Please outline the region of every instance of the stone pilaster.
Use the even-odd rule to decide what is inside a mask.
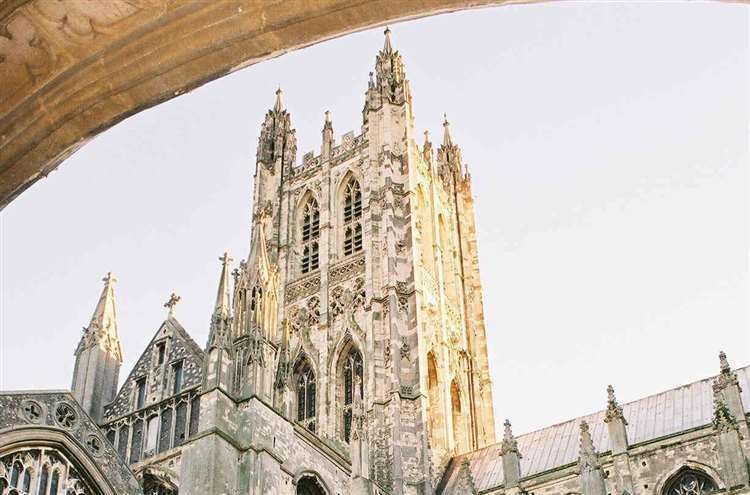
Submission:
[[[750,480],[748,472],[748,461],[743,451],[741,443],[742,438],[737,421],[726,402],[717,394],[714,401],[714,418],[713,423],[716,434],[723,479],[727,484],[729,488],[733,488],[750,485]]]

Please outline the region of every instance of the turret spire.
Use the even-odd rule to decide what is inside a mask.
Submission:
[[[450,124],[447,118],[447,114],[444,114],[444,118],[443,127],[444,127],[443,146],[444,146],[448,147],[453,145],[452,139],[450,133]]]
[[[108,403],[114,398],[117,388],[120,366],[122,362],[122,349],[117,330],[116,309],[113,285],[116,280],[109,272],[103,280],[104,286],[88,326],[84,328],[84,332],[75,352],[76,361],[71,389],[74,397],[88,414],[97,421],[101,419],[104,404]]]
[[[230,290],[229,277],[230,273],[229,264],[234,259],[231,259],[226,251],[219,259],[222,263],[222,270],[220,278],[214,310],[214,314],[219,314],[223,316],[228,316],[230,311]]]
[[[84,328],[84,333],[76,351],[76,355],[84,349],[93,345],[98,345],[104,349],[112,352],[120,364],[122,361],[122,351],[117,328],[115,299],[114,294],[114,284],[117,280],[110,271],[103,279],[104,287],[91,318],[89,325]]]
[[[276,95],[275,103],[273,109],[275,112],[279,113],[283,111],[284,110],[283,97],[283,92],[281,88],[282,87],[278,87],[275,93]]]
[[[391,37],[391,31],[389,27],[386,27],[384,34],[385,38],[384,42],[383,53],[385,53],[389,54],[393,52]]]

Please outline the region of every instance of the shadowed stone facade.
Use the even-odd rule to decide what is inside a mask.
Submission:
[[[170,312],[117,391],[122,351],[118,335],[113,280],[110,274],[77,349],[72,393],[0,393],[0,494],[76,495],[106,493],[160,495],[197,494],[474,494],[699,495],[716,492],[749,494],[748,367],[733,371],[722,353],[719,376],[621,406],[610,387],[606,410],[516,438],[506,420],[501,443],[496,442],[470,175],[445,119],[441,145],[434,147],[427,133],[418,145],[405,64],[387,32],[367,86],[360,130],[335,139],[332,116],[324,116],[320,152],[305,153],[298,164],[295,130],[280,89],[261,126],[256,158],[249,255],[235,265],[227,253],[223,257],[206,346],[199,347],[175,317],[176,295],[165,304]],[[59,473],[54,489],[50,476]]]

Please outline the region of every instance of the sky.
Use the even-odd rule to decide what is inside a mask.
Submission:
[[[604,408],[607,384],[613,384],[622,403],[715,374],[722,348],[736,368],[750,364],[748,264],[748,44],[748,7],[714,2],[659,3],[563,2],[500,7],[449,14],[392,25],[394,46],[403,53],[414,99],[417,129],[440,137],[443,112],[472,172],[496,421],[509,418],[518,434]],[[182,297],[175,314],[198,343],[205,344],[220,268],[219,257],[226,249],[238,260],[248,255],[254,153],[261,122],[280,84],[297,131],[299,161],[306,151],[319,149],[324,112],[330,109],[336,137],[360,128],[367,79],[383,41],[382,27],[325,42],[242,70],[131,117],[91,141],[0,212],[0,390],[70,388],[75,347],[90,318],[108,271],[115,273],[119,331],[125,353],[121,382],[167,314],[162,305],[173,291]]]

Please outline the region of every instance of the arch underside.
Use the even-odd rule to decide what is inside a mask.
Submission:
[[[0,209],[38,179],[45,176],[89,139],[127,117],[236,70],[311,44],[390,22],[476,7],[535,2],[542,0],[327,0],[312,2],[306,0],[206,2],[186,0],[111,0],[107,2],[85,2],[73,0],[52,6],[44,0],[9,0],[0,5]]]

